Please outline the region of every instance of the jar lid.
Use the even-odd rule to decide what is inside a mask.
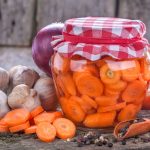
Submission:
[[[87,17],[83,18],[76,18],[70,19],[66,21],[63,30],[63,36],[54,37],[55,40],[51,44],[54,45],[54,50],[57,51],[63,55],[67,57],[71,57],[74,55],[79,55],[93,61],[96,60],[100,59],[103,55],[108,55],[114,58],[119,59],[140,58],[144,56],[144,51],[148,49],[148,41],[144,38],[143,37],[146,32],[146,28],[143,22],[139,20],[133,20],[117,18],[97,17]]]

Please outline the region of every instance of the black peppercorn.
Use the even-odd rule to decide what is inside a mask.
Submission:
[[[126,145],[126,141],[124,139],[122,142],[122,145]]]
[[[108,147],[113,147],[113,143],[108,143]]]

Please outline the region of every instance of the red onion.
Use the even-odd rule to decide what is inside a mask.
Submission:
[[[52,37],[53,36],[57,35],[61,35],[62,34],[62,30],[64,25],[63,23],[53,23],[49,25],[48,25],[40,30],[37,34],[33,42],[32,47],[32,56],[34,60],[34,61],[38,67],[50,76],[52,76],[51,74],[51,70],[49,64],[50,59],[53,53],[53,49],[51,45]]]

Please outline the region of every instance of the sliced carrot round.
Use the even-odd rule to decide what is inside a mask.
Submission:
[[[44,111],[43,107],[41,106],[36,107],[34,110],[31,111],[31,118],[34,118],[35,117]]]
[[[6,124],[10,127],[12,126],[16,126],[24,123],[28,120],[29,120],[30,116],[30,113],[27,109],[21,108],[17,109],[15,109],[9,112],[5,115],[4,119],[3,119]]]
[[[0,125],[0,133],[5,132],[9,132],[9,130],[8,126],[2,125]]]
[[[116,97],[110,96],[103,96],[105,95],[98,97],[95,99],[96,103],[100,106],[108,106],[117,104],[117,97],[115,96]]]
[[[56,119],[53,123],[53,124],[56,129],[56,133],[57,137],[58,137],[62,139],[73,138],[75,135],[76,131],[76,127],[73,122],[65,118],[60,118]]]
[[[143,78],[147,81],[149,81],[150,79],[150,65],[145,58],[142,58],[140,62],[141,64],[141,69],[143,74]]]
[[[77,88],[80,93],[80,94],[85,95],[87,95],[91,97],[96,97],[100,96],[103,92],[103,86],[100,80],[98,80],[100,79],[87,73],[83,73],[76,79],[75,80]]]
[[[114,84],[107,84],[105,85],[108,89],[116,91],[120,91],[124,90],[127,85],[127,82],[120,80],[116,83]]]
[[[141,67],[140,69],[140,65],[138,61],[139,60],[131,60],[127,61],[124,62],[123,60],[121,64],[121,68],[122,76],[123,80],[131,82],[132,81],[136,80],[138,77],[140,73]]]
[[[28,122],[15,126],[9,128],[10,132],[13,133],[21,131],[26,129],[30,127],[30,125],[29,120]]]
[[[108,84],[113,84],[119,81],[121,77],[121,75],[120,71],[117,71],[110,68],[108,64],[103,65],[100,69],[100,76],[103,83]]]
[[[64,87],[68,93],[68,94],[72,95],[76,95],[76,89],[75,84],[72,77],[70,73],[65,73],[67,74],[59,74],[59,77]]]
[[[130,104],[128,105],[122,109],[118,115],[118,121],[121,121],[119,122],[129,120],[131,119],[134,119],[136,117],[137,111],[137,106],[133,104]]]
[[[83,121],[85,117],[85,113],[84,111],[76,101],[71,101],[69,98],[69,100],[66,98],[62,97],[61,99],[60,97],[60,103],[63,111],[66,116],[67,117],[74,122],[79,123]]]
[[[120,94],[120,91],[115,90],[117,91],[107,88],[107,86],[104,91],[104,94],[107,96],[117,97],[118,98]]]
[[[36,133],[37,135],[40,140],[46,142],[50,142],[54,140],[56,136],[56,131],[55,127],[48,122],[42,122],[37,125]]]
[[[105,107],[100,106],[97,111],[98,112],[100,113],[103,112],[116,111],[122,109],[126,106],[126,102],[122,102],[114,105],[109,106],[105,106]]]
[[[24,134],[32,134],[36,133],[36,130],[37,126],[36,125],[32,125],[34,126],[30,126],[29,128],[26,128],[24,132],[26,133]]]
[[[85,102],[86,103],[88,103],[92,108],[97,109],[97,104],[93,99],[86,95],[82,95],[81,99],[82,98]]]
[[[92,106],[84,101],[82,98],[75,96],[71,96],[69,100],[72,101],[76,101],[80,106],[86,114],[92,109]]]
[[[59,113],[53,112],[44,112],[40,114],[34,118],[34,121],[36,125],[42,122],[47,122],[52,123],[55,119],[59,117],[58,114]]]
[[[128,85],[124,91],[123,91],[122,95],[122,99],[127,102],[133,102],[140,98],[143,94],[144,96],[145,91],[146,93],[146,88],[145,84],[142,84],[144,83],[138,80],[136,80],[132,82],[128,84]]]
[[[116,111],[110,111],[112,112],[98,113],[87,115],[83,123],[86,127],[94,128],[98,128],[109,127],[113,125],[116,115]]]

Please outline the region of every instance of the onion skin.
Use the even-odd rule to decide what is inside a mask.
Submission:
[[[60,23],[54,23],[49,25],[48,25],[40,30],[37,34],[32,44],[32,55],[33,59],[37,66],[47,74],[50,76],[52,76],[51,71],[49,64],[50,59],[53,54],[53,49],[51,45],[52,37],[53,36],[58,35],[62,35],[62,30],[64,26],[64,24]]]

